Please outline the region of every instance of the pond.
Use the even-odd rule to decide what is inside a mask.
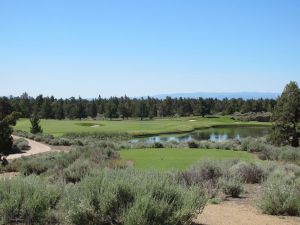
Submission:
[[[208,140],[216,142],[223,141],[230,139],[239,139],[247,137],[260,137],[268,135],[270,131],[270,127],[241,127],[233,126],[231,127],[220,127],[203,129],[188,133],[182,134],[163,135],[147,137],[140,138],[132,140],[134,142],[144,141],[154,143],[156,142],[169,141],[186,142],[194,140],[200,141],[203,140]]]

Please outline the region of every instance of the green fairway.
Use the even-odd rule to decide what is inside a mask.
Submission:
[[[228,117],[209,118],[195,117],[185,117],[183,118],[172,118],[148,120],[140,121],[142,120],[120,120],[116,121],[102,120],[82,120],[84,121],[76,120],[41,120],[41,125],[45,133],[52,134],[56,136],[59,136],[65,133],[72,132],[103,132],[108,133],[125,132],[135,136],[150,135],[172,133],[176,133],[189,132],[201,128],[205,128],[213,126],[224,125],[250,126],[257,125],[269,125],[269,123],[249,122],[238,122],[233,120]],[[29,131],[30,127],[30,123],[28,119],[20,119],[14,129]]]
[[[178,149],[174,148],[172,149],[168,148],[156,149],[141,149],[123,150],[120,152],[121,156],[124,160],[128,160],[133,161],[135,167],[139,169],[155,169],[164,170],[181,169],[185,169],[189,167],[198,161],[207,158],[220,160],[223,159],[240,159],[246,161],[252,161],[256,160],[256,156],[247,152],[239,151],[226,150],[208,149]]]

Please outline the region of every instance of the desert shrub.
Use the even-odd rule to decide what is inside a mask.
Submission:
[[[240,195],[243,191],[243,184],[240,177],[236,176],[227,175],[220,178],[219,183],[220,187],[224,194],[236,198],[240,196]]]
[[[19,139],[14,139],[13,144],[12,151],[15,152],[21,152],[25,150],[29,150],[30,148],[30,147],[27,140],[23,138],[17,138]]]
[[[109,160],[114,160],[119,158],[119,154],[113,149],[94,146],[84,146],[82,147],[78,147],[67,153],[61,152],[60,153],[54,152],[47,153],[34,156],[30,157],[24,157],[13,161],[7,166],[1,168],[1,170],[6,171],[18,171],[27,176],[31,174],[39,175],[44,174],[48,176],[55,176],[52,178],[60,178],[57,176],[63,176],[62,170],[67,168],[77,160],[83,161],[88,161],[90,165],[96,164],[98,168],[104,167],[109,164]],[[74,167],[79,168],[80,163],[76,163]],[[70,171],[69,172],[73,171],[70,166]]]
[[[28,176],[32,174],[39,175],[45,172],[51,167],[50,163],[44,162],[46,161],[30,160],[24,160],[19,171],[23,174],[23,175]]]
[[[208,149],[212,149],[215,147],[213,145],[214,143],[210,141],[201,141],[198,143],[199,147],[199,148]]]
[[[261,159],[278,160],[293,162],[299,162],[300,160],[300,148],[295,148],[287,146],[281,147],[274,146],[268,143],[263,139],[251,138],[249,137],[241,140],[241,145],[240,149],[245,151],[254,152],[258,152]]]
[[[36,177],[30,177],[26,178],[16,177],[18,178],[6,179],[1,180],[0,185],[0,216],[1,224],[50,224],[52,216],[51,215],[51,211],[54,210],[61,196],[62,190],[60,186],[54,185],[48,185],[44,182]]]
[[[201,184],[206,181],[209,181],[215,184],[222,175],[222,170],[221,166],[218,161],[208,160],[200,160],[196,165],[192,166],[189,170],[181,172],[178,173],[178,181],[182,183],[189,186],[192,185],[197,185]]]
[[[72,139],[71,142],[72,145],[83,146],[84,144],[85,143],[81,140],[77,139]]]
[[[199,162],[188,170],[186,171],[179,172],[175,175],[178,182],[182,184],[187,186],[191,186],[195,185],[198,186],[211,198],[216,196],[218,192],[218,180],[223,174],[223,172],[222,163],[218,161],[214,161],[210,160],[204,161],[204,160]]]
[[[115,224],[134,225],[141,224],[146,225],[159,224],[170,225],[176,224],[181,225],[186,224],[190,224],[192,220],[203,208],[206,202],[206,198],[203,193],[196,188],[183,188],[165,174],[151,173],[142,173],[128,170],[122,171],[103,171],[86,178],[68,190],[67,195],[63,200],[61,205],[61,209],[64,213],[65,222],[71,224]]]
[[[159,142],[155,142],[153,145],[153,148],[164,148],[164,145],[163,144]]]
[[[270,122],[272,114],[273,113],[267,112],[249,112],[245,113],[235,112],[232,118],[236,120],[245,121],[251,121],[266,122]]]
[[[261,152],[267,149],[265,148],[268,148],[268,145],[264,143],[260,140],[254,138],[248,137],[249,138],[242,139],[241,142],[241,150],[251,152]]]
[[[257,156],[260,160],[267,160],[268,159],[266,154],[262,153],[258,153]]]
[[[230,170],[231,173],[236,176],[240,177],[243,182],[250,183],[258,183],[262,182],[266,175],[265,171],[264,171],[263,167],[253,163],[240,162],[232,167]]]
[[[196,142],[192,141],[190,141],[187,143],[189,148],[198,148],[199,146]]]
[[[274,215],[289,215],[293,216],[300,215],[300,194],[297,189],[298,187],[294,180],[289,176],[288,176],[283,172],[279,172],[279,173],[271,175],[268,179],[264,185],[262,196],[258,205],[264,213]]]
[[[133,149],[149,148],[153,148],[153,143],[142,141],[139,141],[135,142],[128,142],[128,148]]]
[[[60,145],[65,146],[69,146],[73,144],[77,144],[77,143],[75,140],[66,138],[56,138],[52,135],[40,133],[36,134],[33,134],[28,132],[22,131],[17,131],[19,130],[15,131],[14,130],[14,134],[18,136],[26,138],[37,141],[38,142],[42,142],[46,143],[50,145],[56,146]],[[79,146],[80,144],[80,143],[78,144]]]
[[[107,148],[114,149],[118,149],[118,147],[119,147],[117,142],[115,141],[106,140],[98,142],[97,142],[93,145],[98,147],[101,148]]]
[[[294,164],[290,164],[292,163],[288,164],[285,164],[283,167],[284,169],[288,174],[293,173],[296,178],[299,177],[300,177],[300,166],[298,166]]]
[[[84,177],[90,173],[94,165],[87,160],[83,160],[77,159],[75,162],[65,169],[63,171],[63,178],[64,178],[66,182],[70,182],[74,183],[78,182]]]
[[[42,135],[39,134],[35,136],[33,140],[37,142],[43,142],[44,139],[43,139]]]
[[[214,148],[220,149],[231,150],[240,150],[239,144],[241,143],[237,140],[224,140],[226,141],[218,142],[214,143]]]
[[[60,143],[58,139],[53,139],[49,141],[48,144],[51,145],[56,146],[60,145]]]
[[[265,158],[269,160],[279,160],[279,156],[281,151],[280,148],[273,146],[270,145],[269,147],[261,151],[261,153],[264,157]]]
[[[121,132],[110,133],[104,132],[75,132],[73,133],[66,133],[62,136],[65,138],[73,139],[78,138],[76,139],[85,138],[91,138],[101,140],[128,140],[132,139],[132,136],[130,134]]]
[[[112,169],[125,169],[129,167],[133,167],[133,165],[132,165],[125,160],[121,159],[117,159],[109,161],[109,163],[108,167]]]
[[[300,152],[299,148],[286,147],[288,148],[284,149],[286,148],[282,148],[282,150],[279,155],[279,160],[290,162],[295,162],[300,161]]]
[[[59,141],[59,145],[66,146],[70,146],[71,144],[70,140],[66,138],[60,138]]]

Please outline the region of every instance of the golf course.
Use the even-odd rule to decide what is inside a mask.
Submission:
[[[237,159],[249,162],[253,162],[258,160],[255,155],[242,151],[223,150],[213,149],[199,149],[171,148],[155,149],[137,149],[123,150],[120,152],[121,158],[130,162],[133,162],[133,167],[144,170],[156,170],[156,169],[164,171],[177,170],[182,170],[187,169],[200,160],[205,160],[214,159],[218,160]]]
[[[76,1],[0,0],[0,160],[0,225],[300,225],[300,0],[266,1],[156,1]]]
[[[133,136],[144,136],[177,133],[182,133],[189,132],[200,129],[218,126],[270,126],[272,123],[264,122],[239,122],[225,116],[221,116],[219,117],[192,117],[170,118],[161,118],[150,120],[144,120],[142,121],[138,119],[122,120],[71,120],[66,120],[42,119],[41,123],[44,133],[56,136],[61,136],[67,133],[80,133],[84,132],[91,133],[97,132],[102,133],[127,133]],[[29,131],[31,126],[29,119],[19,119],[14,129],[18,130]]]
[[[123,120],[50,120],[43,119],[41,122],[45,134],[50,134],[58,138],[70,133],[86,134],[93,133],[98,133],[98,135],[125,133],[137,137],[156,135],[176,134],[183,133],[183,134],[197,130],[203,130],[212,127],[231,127],[232,130],[242,127],[268,127],[271,123],[261,122],[239,122],[225,116],[219,117],[194,117],[166,118],[141,121],[137,119]],[[239,151],[216,149],[200,149],[202,148],[190,149],[187,147],[177,148],[165,148],[160,149],[152,148],[128,149],[124,149],[119,152],[122,159],[132,164],[136,169],[169,171],[170,170],[183,170],[188,168],[198,161],[204,159],[214,159],[218,160],[233,159],[237,159],[251,162],[258,160],[255,155],[244,151]],[[28,119],[20,119],[14,129],[28,132],[30,128],[30,123]],[[144,143],[143,139],[140,140]],[[224,131],[220,128],[222,132]]]

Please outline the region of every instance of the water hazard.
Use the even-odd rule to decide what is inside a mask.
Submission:
[[[208,140],[216,142],[223,141],[230,139],[239,139],[247,137],[260,137],[268,135],[270,131],[270,127],[238,127],[223,127],[211,128],[203,129],[188,133],[182,134],[163,135],[155,136],[140,138],[133,140],[134,142],[143,141],[154,143],[157,142],[167,141],[186,142],[194,140],[200,141],[203,140]]]

